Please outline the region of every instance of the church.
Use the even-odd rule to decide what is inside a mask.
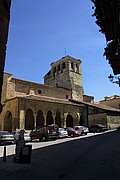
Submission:
[[[89,125],[95,122],[100,122],[105,124],[110,128],[120,124],[120,110],[118,109],[112,108],[94,103],[94,97],[90,96],[84,95],[84,89],[82,85],[82,72],[81,67],[82,61],[74,58],[70,56],[65,56],[55,62],[51,63],[51,68],[48,72],[44,77],[44,84],[40,84],[33,82],[28,81],[15,78],[9,73],[4,72],[4,77],[2,91],[2,101],[3,109],[0,115],[0,130],[14,131],[18,129],[24,129],[27,131],[33,130],[32,129],[37,126],[41,126],[51,124],[58,124],[59,127],[72,127],[76,125],[84,125],[89,127]],[[116,122],[112,120],[115,118]]]

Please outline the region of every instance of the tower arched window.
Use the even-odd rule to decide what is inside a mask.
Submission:
[[[60,65],[58,65],[58,71],[60,71]]]
[[[71,62],[71,69],[73,69],[73,62]]]
[[[63,63],[62,66],[63,69],[65,69],[65,63]]]
[[[58,73],[60,70],[60,65],[58,65],[57,70]]]
[[[54,67],[54,73],[56,73],[56,67]]]

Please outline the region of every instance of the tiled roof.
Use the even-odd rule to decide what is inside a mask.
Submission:
[[[77,105],[78,107],[78,104],[75,103],[70,101],[67,99],[62,99],[50,97],[44,96],[32,95],[28,94],[30,95],[26,95],[22,96],[24,95],[20,96],[17,96],[13,98],[9,99],[10,100],[14,99],[15,98],[23,98],[27,100],[28,99],[29,100],[33,100],[47,102],[58,103],[62,104],[75,105],[76,106]],[[80,108],[81,106],[84,107],[84,104],[79,104]]]
[[[86,105],[89,106],[94,107],[108,111],[117,112],[119,112],[120,114],[120,110],[119,109],[108,106],[102,104],[96,103],[92,103],[81,101],[79,101],[71,99],[62,99],[50,97],[44,96],[32,95],[28,94],[30,95],[21,96],[17,96],[13,98],[9,99],[10,100],[14,99],[15,98],[20,98],[24,99],[23,98],[27,100],[27,99],[29,100],[33,100],[46,102],[57,103],[61,104],[65,104],[83,107]]]
[[[96,103],[92,103],[80,101],[78,101],[70,99],[70,102],[74,102],[78,104],[82,104],[94,107],[108,111],[119,112],[120,114],[120,110],[119,109],[108,106],[102,104]]]
[[[114,96],[106,97],[105,98],[105,99],[100,101],[100,102],[109,101],[113,100],[120,99],[120,96],[116,95],[112,95]]]

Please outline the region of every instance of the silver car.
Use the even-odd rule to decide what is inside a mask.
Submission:
[[[66,130],[63,128],[59,128],[60,135],[59,136],[60,138],[67,137],[68,137],[68,133],[67,130]]]
[[[11,143],[15,143],[14,138],[14,136],[8,131],[0,131],[0,144],[6,144]]]

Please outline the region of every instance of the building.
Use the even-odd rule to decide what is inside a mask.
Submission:
[[[8,35],[9,24],[10,16],[10,12],[11,0],[0,0],[0,113],[2,112],[2,108],[1,99],[2,91],[3,79],[4,67],[5,61],[6,51],[6,47]]]
[[[39,125],[45,125],[53,123],[57,123],[60,127],[71,126],[75,125],[80,124],[80,121],[87,125],[86,118],[87,115],[85,106],[81,104],[82,105],[77,105],[69,101],[69,99],[76,99],[83,100],[83,93],[84,93],[82,85],[81,61],[82,60],[75,60],[77,59],[67,56],[51,64],[51,70],[45,75],[44,79],[45,83],[44,85],[32,82],[25,81],[20,79],[13,78],[11,73],[4,73],[4,81],[3,85],[2,94],[3,112],[0,116],[0,129],[8,130],[11,131],[17,129],[23,129],[30,130]]]
[[[51,70],[45,75],[44,80],[44,84],[56,87],[65,89],[70,91],[71,93],[71,97],[68,98],[84,101],[83,100],[84,91],[83,88],[82,83],[82,79],[81,62],[82,64],[81,60],[78,60],[69,56],[64,57],[61,59],[51,64]]]
[[[109,130],[110,129],[115,129],[120,126],[120,110],[106,105],[100,103],[96,103],[84,102],[84,101],[82,102],[74,100],[71,100],[69,101],[74,102],[80,104],[84,104],[85,107],[86,105],[87,113],[87,118],[88,116],[87,123],[88,121],[87,125],[90,126],[93,124],[101,123],[107,126]]]
[[[103,99],[105,100],[101,100],[99,103],[101,104],[115,108],[120,109],[120,96],[116,95],[115,95],[108,97],[108,96]]]
[[[0,130],[7,130],[12,131],[18,129],[24,129],[28,131],[32,129],[36,126],[41,126],[55,123],[59,125],[59,127],[66,127],[78,125],[84,125],[88,126],[94,123],[101,122],[111,128],[114,128],[120,125],[120,110],[106,106],[103,107],[103,105],[93,103],[95,97],[91,96],[84,95],[84,89],[82,85],[82,81],[81,60],[76,59],[69,56],[66,56],[51,64],[51,68],[49,72],[44,76],[44,85],[15,78],[9,73],[4,73],[4,78],[2,90],[2,100],[3,110],[0,116]],[[114,120],[115,116],[116,118],[115,122]]]

